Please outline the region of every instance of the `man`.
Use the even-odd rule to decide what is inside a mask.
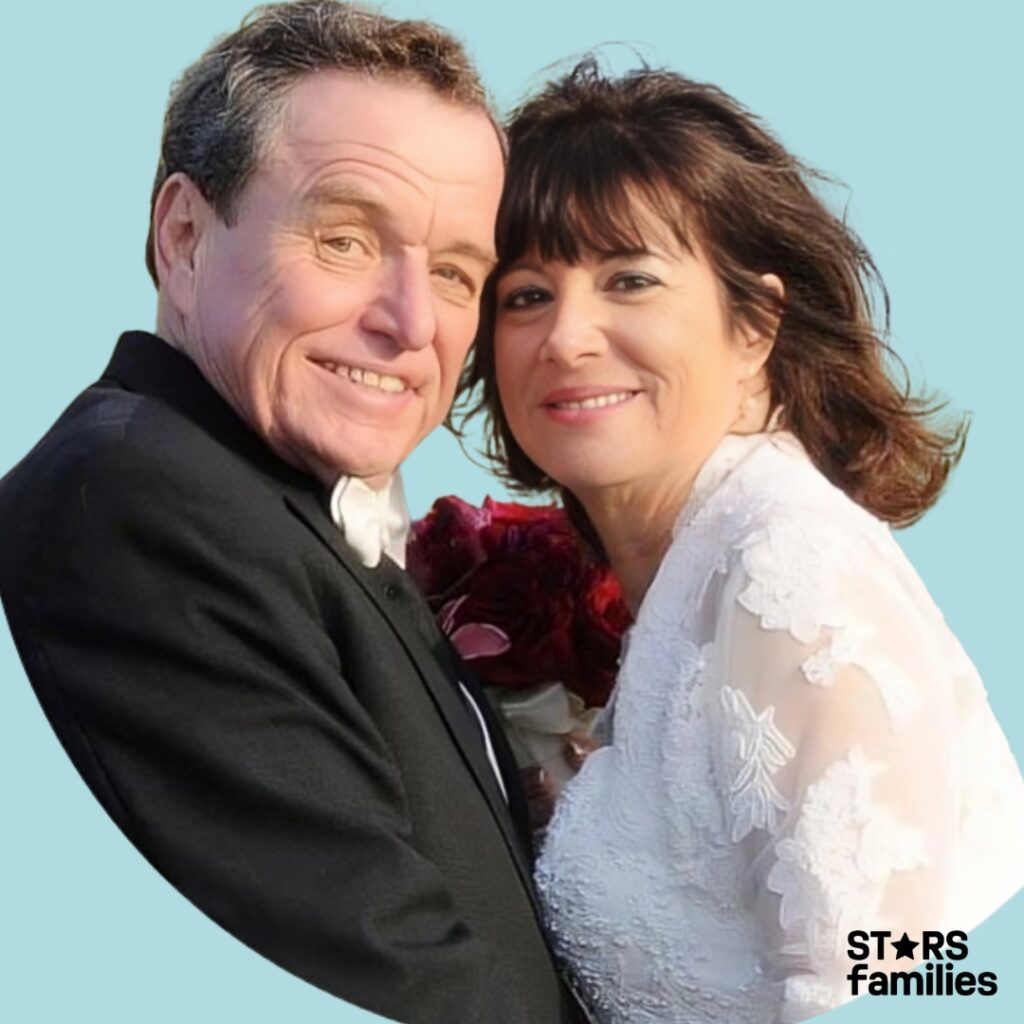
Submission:
[[[477,322],[478,297],[493,259],[492,227],[502,180],[502,148],[477,79],[458,44],[432,26],[388,19],[327,0],[266,8],[189,67],[169,101],[154,193],[147,261],[158,288],[157,332],[122,335],[108,368],[0,485],[0,593],[25,668],[64,747],[104,808],[161,873],[216,921],[266,957],[333,994],[400,1021],[535,1024],[572,1020],[577,1011],[552,966],[532,890],[520,799],[502,741],[401,568],[403,509],[396,467],[446,414]]]

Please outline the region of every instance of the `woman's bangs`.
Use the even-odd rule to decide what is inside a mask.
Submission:
[[[681,203],[645,162],[629,153],[621,140],[585,139],[565,142],[550,148],[540,160],[533,154],[523,155],[530,172],[521,173],[513,160],[497,223],[497,242],[500,264],[503,268],[529,255],[544,262],[577,263],[588,257],[602,258],[623,253],[639,252],[649,247],[652,229],[651,214],[668,226],[675,240],[688,247],[682,227]]]

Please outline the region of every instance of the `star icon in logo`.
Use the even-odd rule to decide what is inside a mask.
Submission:
[[[914,948],[921,943],[909,939],[908,934],[904,932],[902,938],[894,941],[891,944],[896,951],[896,959],[907,958],[914,958]]]

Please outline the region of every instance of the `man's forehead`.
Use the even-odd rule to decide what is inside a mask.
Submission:
[[[497,135],[484,110],[448,101],[421,84],[398,79],[371,79],[353,72],[319,71],[302,76],[286,98],[281,118],[267,154],[305,162],[347,160],[368,168],[378,167],[407,179],[409,183],[429,191],[431,186],[492,184],[502,173],[502,158]]]

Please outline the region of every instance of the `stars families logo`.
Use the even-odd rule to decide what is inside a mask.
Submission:
[[[889,930],[855,930],[848,933],[848,956],[854,962],[847,977],[853,997],[865,994],[876,996],[915,995],[935,996],[972,995],[991,996],[997,993],[997,975],[987,970],[978,974],[957,968],[956,963],[965,959],[968,953],[967,934],[962,931],[923,931],[919,940],[914,940],[905,932],[895,940]],[[880,969],[885,961],[911,960],[903,969],[886,970]],[[915,959],[921,962],[920,968],[915,970]],[[895,951],[894,957],[889,954],[889,946]],[[864,961],[874,960],[871,966]]]

